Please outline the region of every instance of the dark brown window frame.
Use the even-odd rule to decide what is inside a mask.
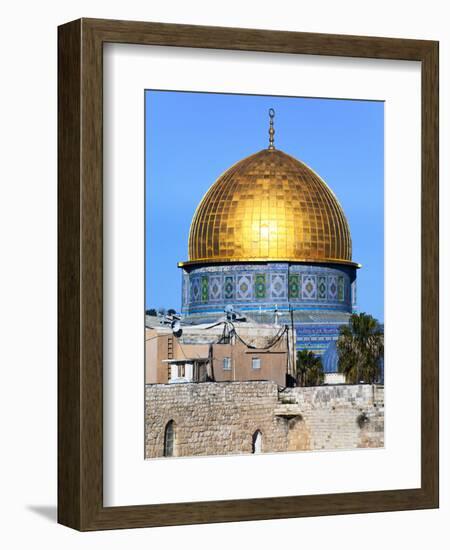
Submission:
[[[438,43],[433,41],[319,34],[90,19],[82,19],[59,26],[58,39],[58,263],[59,286],[58,294],[58,522],[83,531],[91,530],[237,521],[432,508],[438,507],[438,168]],[[103,507],[103,468],[102,333],[103,329],[102,192],[102,92],[103,44],[108,42],[251,51],[420,61],[422,71],[422,256],[421,487],[416,489],[200,502],[110,507]]]

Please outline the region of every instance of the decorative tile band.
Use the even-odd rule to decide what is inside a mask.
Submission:
[[[184,269],[183,278],[182,309],[185,314],[220,310],[228,304],[234,304],[238,308],[255,309],[279,307],[284,308],[291,306],[297,308],[303,305],[307,308],[329,309],[350,312],[354,305],[356,270],[350,266],[323,266],[296,264],[268,264],[263,265],[251,264],[197,267]]]

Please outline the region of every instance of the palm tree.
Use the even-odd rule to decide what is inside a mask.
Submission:
[[[338,370],[345,375],[347,383],[358,383],[363,382],[372,384],[380,381],[381,367],[381,363],[384,353],[384,335],[383,330],[376,319],[366,313],[352,314],[347,325],[340,327],[340,334],[337,343],[337,348],[339,357],[338,362]]]
[[[305,349],[297,352],[297,358],[296,373],[297,383],[301,386],[308,386],[319,385],[323,383],[324,377],[323,369],[321,359],[312,352]]]

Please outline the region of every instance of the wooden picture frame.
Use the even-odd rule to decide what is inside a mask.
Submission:
[[[438,507],[438,174],[438,43],[432,41],[319,34],[90,19],[82,19],[60,26],[58,34],[58,133],[58,263],[58,522],[81,531],[105,529],[159,526],[419,509]],[[103,506],[103,457],[102,352],[103,308],[102,285],[103,270],[102,253],[102,78],[103,44],[107,42],[282,53],[419,61],[422,68],[422,257],[421,488],[414,489],[253,499],[110,507]]]

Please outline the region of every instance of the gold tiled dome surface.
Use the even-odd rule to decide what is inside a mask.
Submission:
[[[351,237],[347,221],[338,200],[323,180],[305,164],[279,150],[265,149],[238,162],[220,176],[203,197],[194,215],[189,236],[189,263],[261,261],[295,261],[352,263]]]

